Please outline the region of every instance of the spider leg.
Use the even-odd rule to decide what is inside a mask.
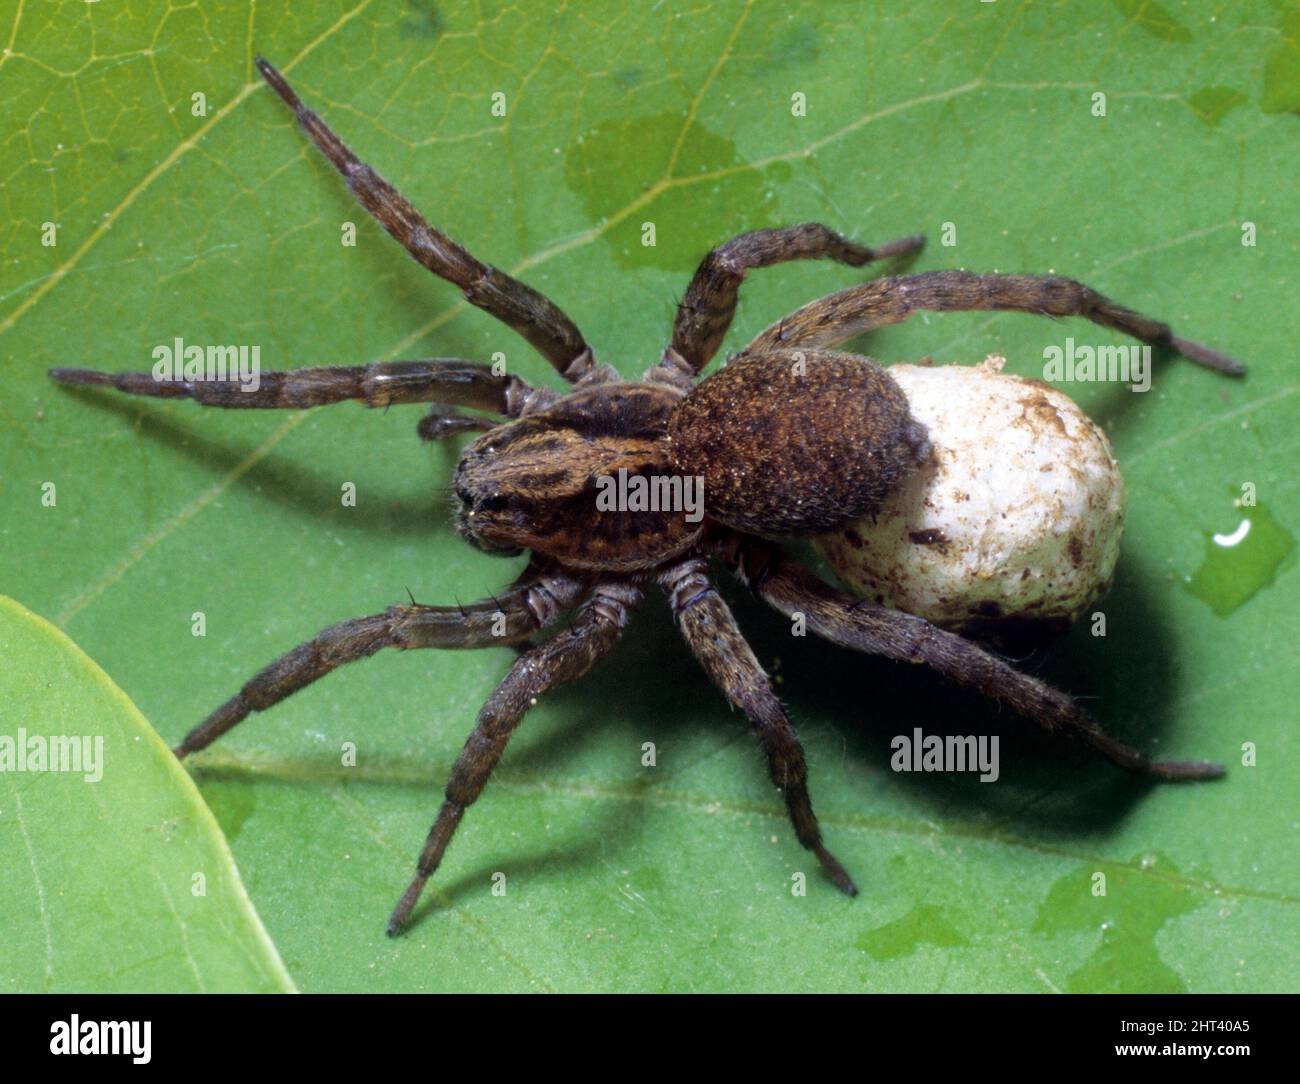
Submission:
[[[502,598],[481,601],[468,606],[437,607],[417,604],[393,606],[381,614],[347,620],[331,626],[270,664],[244,685],[239,692],[188,733],[174,751],[179,759],[204,748],[255,712],[264,711],[343,664],[371,656],[383,648],[475,648],[501,645],[525,638],[554,621],[562,610],[572,607],[584,593],[585,584],[558,572],[539,573],[530,568]]]
[[[1104,327],[1113,328],[1149,344],[1169,347],[1196,363],[1229,375],[1242,375],[1246,371],[1240,362],[1208,347],[1174,335],[1168,325],[1132,311],[1073,280],[1051,276],[984,274],[955,270],[879,279],[829,295],[806,305],[760,334],[746,349],[753,352],[780,347],[831,347],[871,329],[901,322],[916,311],[959,311],[992,310],[1018,311],[1054,317],[1081,316]]]
[[[456,359],[427,359],[376,363],[360,366],[333,366],[258,372],[252,380],[159,379],[150,372],[110,372],[64,368],[49,369],[52,379],[70,385],[110,387],[129,394],[161,398],[190,398],[204,406],[225,408],[304,409],[354,399],[371,408],[430,401],[485,410],[513,418],[553,401],[556,393],[547,388],[534,388],[515,375],[498,374],[487,365]]]
[[[927,664],[954,682],[1002,702],[1049,733],[1064,733],[1079,739],[1120,767],[1169,781],[1213,779],[1225,774],[1221,765],[1197,761],[1154,761],[1139,751],[1112,738],[1065,693],[1018,670],[972,642],[907,613],[867,604],[834,588],[769,543],[733,536],[722,556],[758,596],[785,615],[804,614],[808,627],[826,639],[852,649],[906,662]]]
[[[788,227],[747,232],[708,252],[696,271],[678,308],[670,349],[684,362],[687,376],[699,373],[715,355],[734,316],[741,284],[747,271],[793,260],[827,258],[855,267],[890,256],[916,252],[925,244],[923,235],[911,235],[874,248],[856,243],[816,222]],[[660,365],[667,365],[671,354]]]
[[[522,654],[482,708],[475,727],[457,759],[446,786],[444,800],[418,861],[416,874],[393,911],[387,929],[389,936],[396,936],[406,924],[427,880],[436,870],[467,808],[478,798],[510,738],[537,697],[553,686],[578,679],[614,647],[628,618],[628,612],[641,599],[642,590],[630,584],[611,582],[597,584],[575,617],[573,624],[546,642]]]
[[[422,440],[432,442],[442,440],[466,432],[486,432],[499,424],[487,418],[460,414],[448,405],[443,403],[433,403],[429,410],[420,420],[417,426],[417,433]]]
[[[421,265],[459,288],[468,301],[505,323],[527,340],[570,381],[577,380],[592,367],[592,353],[578,328],[560,308],[537,291],[510,276],[477,260],[471,253],[428,224],[418,211],[387,181],[357,157],[317,114],[307,108],[279,71],[261,57],[254,61],[267,83],[294,112],[303,131],[343,177],[356,199]]]
[[[740,631],[731,612],[706,575],[706,561],[700,557],[691,557],[673,566],[660,575],[660,583],[668,594],[679,628],[699,662],[730,703],[746,713],[763,747],[773,783],[782,791],[797,840],[817,858],[836,886],[851,897],[859,890],[839,861],[825,848],[807,789],[807,768],[801,744],[762,667]]]

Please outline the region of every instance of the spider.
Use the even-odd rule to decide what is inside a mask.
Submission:
[[[1047,731],[1074,736],[1120,767],[1165,781],[1221,777],[1221,765],[1154,760],[1111,737],[1068,696],[966,639],[909,614],[873,605],[839,591],[782,551],[779,539],[839,529],[874,507],[930,454],[926,430],[911,418],[902,392],[885,370],[867,358],[828,349],[871,329],[901,321],[917,311],[1013,310],[1055,317],[1080,316],[1230,375],[1244,372],[1241,364],[1071,280],[1059,277],[942,271],[875,279],[806,304],[767,329],[712,377],[696,380],[718,349],[733,318],[746,271],[792,260],[828,258],[853,267],[920,250],[924,238],[915,234],[872,249],[815,223],[746,233],[707,253],[679,304],[669,346],[637,382],[601,364],[572,320],[542,294],[479,260],[435,228],[303,103],[280,72],[259,57],[258,70],[366,210],[423,266],[461,289],[466,299],[515,330],[549,361],[570,386],[562,393],[466,360],[429,359],[265,372],[256,391],[232,381],[156,380],[152,374],[53,369],[58,381],[227,408],[301,409],[352,399],[371,407],[431,402],[417,429],[425,441],[481,431],[464,449],[454,475],[455,526],[468,543],[489,554],[531,553],[526,569],[501,596],[465,606],[402,605],[330,626],[263,669],[187,735],[173,751],[179,759],[204,748],[255,712],[265,711],[334,669],[385,649],[517,647],[518,657],[483,707],[453,769],[412,879],[390,916],[388,934],[401,932],[469,806],[478,798],[514,730],[541,693],[585,674],[611,650],[649,585],[664,590],[681,633],[707,675],[751,723],[800,842],[845,894],[858,894],[852,878],[824,844],[809,796],[803,750],[784,708],[708,572],[711,557],[773,607],[836,645],[928,667],[995,700]],[[631,479],[703,478],[705,513],[599,510],[597,483],[622,471]],[[565,615],[572,621],[547,640],[530,641]]]

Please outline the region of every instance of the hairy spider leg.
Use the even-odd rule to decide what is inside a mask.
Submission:
[[[231,409],[303,409],[352,400],[377,409],[405,403],[430,402],[481,409],[510,419],[550,402],[556,395],[551,389],[532,387],[516,376],[497,372],[487,365],[458,359],[425,359],[373,363],[362,366],[332,366],[258,372],[256,385],[238,380],[158,379],[150,372],[109,372],[72,368],[49,369],[51,378],[68,385],[109,387],[125,393],[156,398],[189,398],[204,406]]]
[[[292,649],[249,680],[234,697],[225,702],[186,735],[173,752],[180,759],[207,746],[255,712],[264,711],[340,666],[370,656],[384,648],[479,648],[508,644],[524,638],[552,623],[563,611],[575,605],[585,592],[585,582],[557,571],[540,573],[530,567],[503,596],[465,606],[398,605],[376,615],[347,620],[326,628],[313,639]]]
[[[836,590],[769,542],[734,534],[722,547],[721,556],[757,596],[785,615],[804,614],[808,628],[827,640],[858,651],[905,662],[928,665],[957,684],[997,700],[1049,733],[1062,733],[1083,741],[1106,759],[1127,770],[1169,781],[1206,780],[1224,776],[1223,766],[1199,761],[1154,761],[1141,752],[1114,739],[1068,695],[1020,671],[965,638],[940,629],[920,617],[871,604]]]
[[[965,311],[988,310],[1017,311],[1054,317],[1081,316],[1103,326],[1116,329],[1153,346],[1170,348],[1192,361],[1228,375],[1241,376],[1246,370],[1240,362],[1207,346],[1175,336],[1167,325],[1126,308],[1074,280],[1052,276],[986,274],[954,270],[879,279],[823,297],[804,306],[759,334],[745,352],[758,352],[779,347],[831,347],[874,328],[899,323],[917,311]]]
[[[747,271],[790,261],[827,258],[856,268],[883,258],[917,253],[924,245],[923,234],[910,235],[876,247],[862,245],[818,223],[806,223],[795,226],[746,232],[711,250],[700,263],[678,307],[670,348],[685,364],[686,375],[699,374],[716,353],[735,315],[741,285]]]
[[[318,115],[306,107],[282,74],[260,56],[254,61],[265,80],[294,113],[301,128],[345,180],[356,199],[421,265],[459,288],[466,299],[515,330],[572,383],[592,369],[593,355],[578,327],[556,304],[534,289],[503,272],[479,261],[468,251],[428,224],[415,207],[375,170],[359,160]]]
[[[467,808],[478,798],[510,738],[537,697],[554,686],[580,678],[614,648],[628,619],[628,612],[641,599],[641,589],[625,582],[598,582],[576,614],[572,625],[520,656],[481,709],[476,726],[459,755],[446,786],[444,800],[419,859],[415,875],[390,916],[387,933],[395,937],[405,927],[428,879],[434,874]]]
[[[857,886],[839,861],[825,848],[807,788],[807,770],[803,750],[791,723],[772,689],[768,677],[745,639],[732,614],[706,575],[707,561],[697,555],[674,564],[661,573],[658,580],[668,595],[681,633],[704,670],[732,705],[744,711],[765,752],[771,780],[782,793],[799,843],[814,854],[835,885],[850,897],[858,894]]]

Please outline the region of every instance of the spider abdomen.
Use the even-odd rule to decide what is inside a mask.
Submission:
[[[816,534],[837,529],[875,508],[931,453],[925,429],[911,417],[903,391],[880,366],[861,356],[823,350],[783,350],[740,356],[691,390],[673,414],[668,429],[669,458],[677,471],[702,476],[706,514],[730,527],[762,535]]]

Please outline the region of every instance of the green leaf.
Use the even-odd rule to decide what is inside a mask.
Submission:
[[[809,755],[813,797],[828,841],[864,890],[853,903],[838,896],[795,843],[749,733],[697,670],[653,593],[613,659],[533,709],[455,840],[408,937],[386,940],[383,922],[410,874],[454,758],[512,653],[387,653],[343,669],[233,732],[192,765],[287,966],[305,989],[1294,990],[1297,925],[1295,710],[1300,580],[1285,541],[1298,533],[1300,416],[1290,304],[1300,284],[1288,9],[1272,3],[1180,4],[783,4],[383,5],[372,2],[171,6],[25,5],[0,64],[8,117],[0,329],[7,366],[0,396],[0,585],[77,637],[172,742],[267,662],[330,623],[405,600],[464,602],[498,590],[520,566],[467,549],[448,524],[446,489],[457,450],[416,440],[418,409],[228,412],[55,388],[43,373],[56,364],[146,370],[159,343],[256,344],[267,369],[419,356],[493,357],[534,383],[556,378],[525,344],[411,262],[363,212],[254,75],[252,55],[267,55],[356,149],[450,234],[559,301],[606,359],[630,377],[658,358],[687,278],[709,245],[753,227],[817,220],[871,243],[922,230],[931,242],[914,266],[1067,273],[1247,362],[1240,382],[1165,358],[1147,395],[1109,384],[1067,387],[1114,439],[1130,490],[1129,529],[1102,639],[1084,627],[1022,665],[1076,693],[1116,735],[1158,755],[1223,759],[1228,778],[1204,786],[1145,787],[929,676],[791,637],[786,622],[727,587],[758,655],[774,671]],[[969,364],[1000,351],[1015,372],[1041,376],[1043,346],[1117,341],[1083,322],[986,313],[921,316],[856,344],[879,359]],[[1283,536],[1225,614],[1189,591],[1213,534],[1234,531],[1246,482]],[[931,732],[1002,734],[1000,782],[889,771],[890,737],[918,725]],[[752,273],[726,351],[812,297],[860,280],[862,271],[808,261]],[[57,223],[57,247],[40,245],[44,222]],[[656,743],[657,767],[641,767],[643,742]],[[357,246],[340,244],[343,222],[357,223]]]
[[[191,780],[131,701],[65,634],[11,599],[0,597],[0,704],[4,704],[0,750],[0,911],[5,915],[6,935],[0,945],[0,985],[7,991],[292,991],[294,987],[244,890],[222,833]]]

